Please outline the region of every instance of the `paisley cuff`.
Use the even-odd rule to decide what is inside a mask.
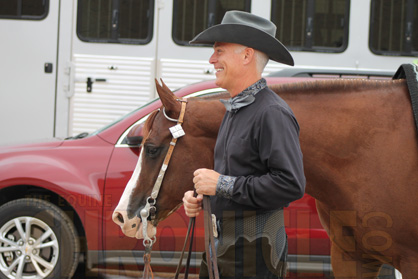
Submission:
[[[220,175],[217,183],[216,194],[225,198],[230,199],[231,199],[233,190],[233,187],[235,183],[236,177],[223,175]]]

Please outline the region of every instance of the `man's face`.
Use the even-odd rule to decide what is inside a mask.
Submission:
[[[240,81],[240,75],[242,64],[243,55],[242,52],[243,46],[237,44],[229,43],[216,42],[214,45],[214,52],[208,61],[213,64],[216,71],[216,85],[227,90],[231,92],[236,86]]]

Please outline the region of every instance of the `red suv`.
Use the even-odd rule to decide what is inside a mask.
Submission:
[[[125,275],[132,271],[142,271],[143,251],[142,241],[124,236],[120,229],[112,220],[112,213],[136,165],[140,149],[140,137],[131,137],[129,132],[143,124],[149,114],[161,105],[157,99],[104,128],[90,134],[85,133],[66,139],[56,139],[46,142],[25,145],[0,147],[0,278],[69,278],[73,276],[79,264],[83,262],[88,269],[100,267],[109,270],[117,270],[118,274]],[[331,272],[330,259],[330,242],[319,221],[314,199],[307,195],[295,202],[285,209],[286,228],[289,239],[289,274],[294,278],[330,276]],[[152,247],[152,268],[166,272],[172,272],[177,264],[187,227],[188,219],[181,208],[159,225],[156,244]],[[174,93],[178,96],[197,96],[224,91],[216,87],[213,81],[207,81],[181,88]],[[200,263],[201,253],[204,250],[202,220],[198,219],[197,237],[192,264],[197,269]],[[312,78],[272,77],[267,79],[269,84],[302,81]]]

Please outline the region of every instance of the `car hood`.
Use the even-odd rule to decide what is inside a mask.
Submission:
[[[13,144],[0,146],[0,154],[11,152],[30,150],[34,150],[47,149],[59,147],[65,141],[62,139],[56,138],[52,138],[54,139],[45,140],[41,142],[33,142],[33,141],[25,143],[17,144],[11,145]]]

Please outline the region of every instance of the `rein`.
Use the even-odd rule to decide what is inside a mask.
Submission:
[[[204,196],[203,199],[204,221],[205,235],[205,247],[207,264],[209,276],[210,279],[219,279],[219,272],[217,264],[217,260],[215,244],[214,240],[213,223],[209,196]],[[182,265],[182,262],[188,241],[189,241],[189,249],[185,269],[184,279],[188,279],[188,271],[190,266],[190,262],[192,250],[196,218],[194,217],[189,219],[189,223],[187,232],[184,244],[174,279],[178,279]],[[196,197],[197,193],[194,190],[194,196]]]

